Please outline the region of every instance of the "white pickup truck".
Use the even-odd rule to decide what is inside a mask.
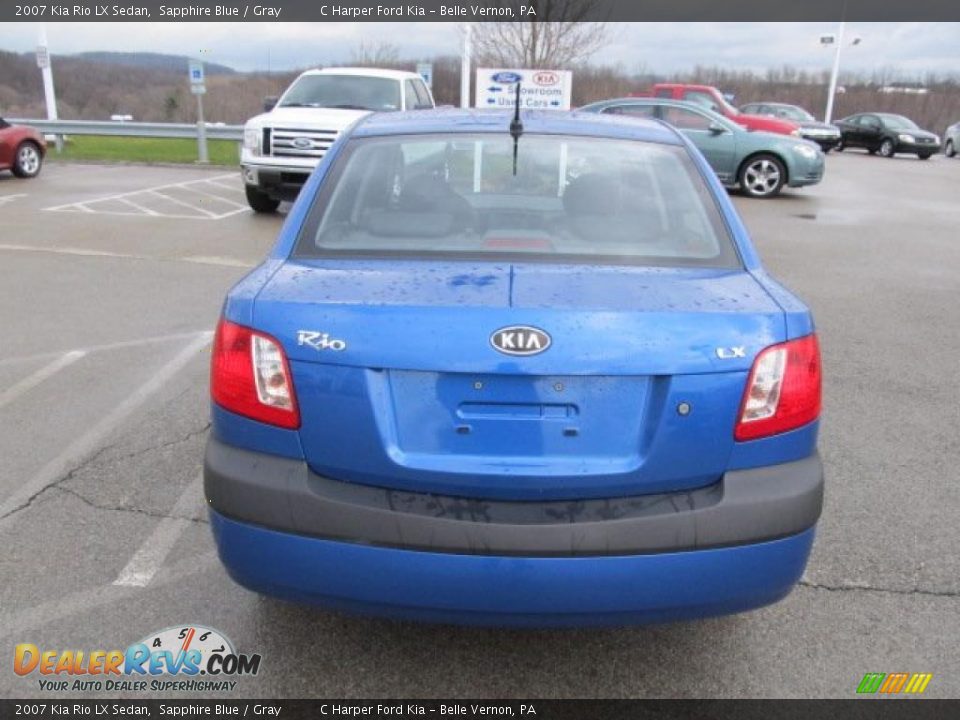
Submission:
[[[241,170],[249,206],[258,213],[274,212],[282,200],[294,200],[314,168],[340,133],[355,121],[370,112],[397,111],[433,108],[435,104],[429,89],[417,73],[390,70],[340,67],[306,71],[297,78],[278,100],[268,98],[264,107],[266,112],[251,119],[245,125],[241,159]]]

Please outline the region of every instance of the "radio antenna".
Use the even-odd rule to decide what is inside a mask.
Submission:
[[[524,130],[520,117],[520,105],[521,85],[519,80],[516,85],[515,108],[514,116],[510,124],[509,130],[513,141],[513,175],[516,176],[517,172],[518,141]]]

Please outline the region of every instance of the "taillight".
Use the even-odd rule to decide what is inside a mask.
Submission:
[[[766,348],[756,357],[747,382],[734,435],[737,441],[751,440],[788,431],[813,421],[819,416],[821,407],[821,364],[817,336],[812,334],[802,338]]]
[[[292,429],[299,428],[300,418],[289,365],[282,347],[277,340],[266,334],[221,319],[218,325],[213,350],[211,368],[211,395],[214,402],[227,410],[264,423]]]

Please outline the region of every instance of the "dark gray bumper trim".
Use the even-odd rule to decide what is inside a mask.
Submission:
[[[208,442],[204,466],[205,494],[212,509],[228,517],[281,531],[336,540],[425,551],[493,555],[564,556],[625,555],[690,550],[761,542],[800,533],[815,524],[821,512],[824,480],[820,457],[756,469],[727,472],[717,484],[691,491],[598,500],[536,502],[490,501],[403,492],[330,479],[311,472],[305,462],[241,450],[212,438]]]

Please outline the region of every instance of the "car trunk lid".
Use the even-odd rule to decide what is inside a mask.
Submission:
[[[544,499],[617,496],[688,489],[717,481],[733,445],[733,425],[751,359],[759,350],[784,338],[783,312],[747,272],[732,270],[457,262],[314,260],[286,263],[257,298],[254,325],[279,339],[288,353],[303,421],[300,436],[306,459],[314,471],[334,478],[400,489],[484,498]],[[517,325],[543,330],[552,341],[546,351],[526,356],[504,355],[491,343],[496,330]]]

